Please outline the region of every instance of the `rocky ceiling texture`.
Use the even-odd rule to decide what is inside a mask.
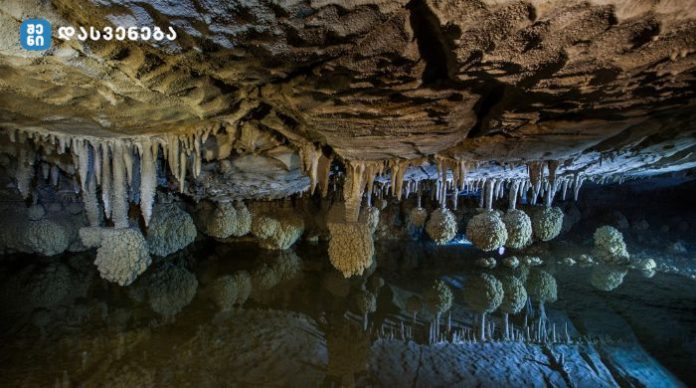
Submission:
[[[70,148],[78,161],[82,144],[114,156],[113,144],[120,142],[140,151],[160,146],[181,186],[190,171],[191,184],[180,189],[196,197],[275,198],[302,191],[324,180],[333,159],[350,171],[382,173],[382,181],[401,187],[400,179],[437,178],[438,169],[463,182],[485,178],[524,179],[540,174],[569,180],[642,177],[696,167],[696,3],[690,0],[409,0],[286,1],[154,0],[3,0],[0,4],[0,127],[6,135],[1,142],[6,150],[25,140],[44,148],[45,158],[58,166],[61,153]],[[111,26],[173,26],[179,36],[172,42],[65,41],[55,38],[57,26]],[[53,48],[45,52],[26,52],[19,47],[18,30],[22,20],[32,17],[48,18],[54,26]]]

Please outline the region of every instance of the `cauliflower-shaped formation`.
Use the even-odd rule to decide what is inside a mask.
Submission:
[[[302,219],[289,212],[282,212],[274,216],[260,214],[254,217],[251,227],[251,231],[254,236],[258,238],[260,246],[265,249],[274,250],[282,250],[289,249],[301,236],[304,231],[304,223]]]
[[[545,241],[550,241],[560,234],[563,224],[564,215],[561,209],[557,207],[540,207],[531,212],[531,217],[533,234],[538,240]]]
[[[656,269],[657,265],[654,259],[650,258],[645,258],[647,259],[640,260],[637,264],[637,269],[641,270],[642,271],[651,271]]]
[[[418,233],[422,231],[426,223],[428,213],[426,209],[419,207],[415,207],[409,212],[408,217],[408,228],[411,233]]]
[[[627,272],[627,270],[604,265],[601,265],[593,268],[590,278],[590,282],[594,288],[604,291],[612,291],[621,285]]]
[[[68,301],[79,286],[77,283],[79,279],[71,270],[68,266],[58,261],[53,261],[46,265],[31,267],[17,277],[19,285],[14,285],[14,297],[21,295],[27,304],[30,309],[37,309],[39,308],[50,309],[57,307]]]
[[[375,251],[372,235],[367,225],[363,223],[329,222],[328,225],[331,237],[329,244],[328,251],[331,264],[337,269],[342,272],[343,276],[347,278],[355,275],[359,275],[363,274],[364,270],[372,265]]]
[[[280,251],[274,259],[271,266],[278,276],[280,282],[293,280],[299,276],[302,272],[303,265],[302,260],[293,250],[286,250],[284,251]]]
[[[492,257],[489,257],[485,258],[480,258],[476,261],[476,265],[480,267],[490,269],[495,268],[496,264],[496,259]]]
[[[130,228],[118,229],[90,227],[79,229],[80,237],[84,245],[88,247],[99,247],[96,258],[94,262],[102,278],[108,281],[117,283],[122,286],[130,285],[136,278],[146,270],[151,263],[151,259],[146,241],[139,230]]]
[[[505,246],[514,249],[521,249],[527,246],[531,243],[532,231],[532,223],[530,218],[524,211],[516,209],[511,209],[502,218],[506,228],[507,234],[507,238]]]
[[[523,282],[519,279],[513,276],[506,276],[501,279],[503,291],[503,297],[499,309],[505,314],[516,314],[520,312],[527,302],[528,296]]]
[[[380,217],[380,212],[379,208],[375,207],[367,207],[362,209],[360,216],[359,221],[367,224],[372,234],[374,234],[377,229],[379,223]]]
[[[29,220],[33,221],[37,221],[43,219],[46,214],[45,208],[40,204],[34,204],[27,209],[27,215]]]
[[[473,245],[482,250],[488,252],[498,249],[506,243],[508,236],[506,227],[499,214],[493,211],[487,211],[474,216],[469,222],[466,229],[466,235]]]
[[[464,286],[463,291],[463,296],[465,300],[472,309],[480,313],[489,313],[494,311],[501,305],[503,298],[503,288],[502,283],[493,276],[486,273],[482,273],[469,279]]]
[[[72,218],[79,218],[63,214],[55,214],[50,217],[34,217],[29,213],[36,212],[34,206],[27,208],[22,206],[0,208],[3,221],[3,228],[0,228],[0,253],[19,252],[49,256],[60,254],[69,249],[71,244],[77,236],[78,223]],[[31,218],[38,218],[33,220]]]
[[[568,266],[574,266],[576,263],[575,259],[574,259],[571,257],[566,257],[561,260],[561,262],[562,264]]]
[[[374,294],[366,290],[360,290],[355,296],[355,304],[357,309],[360,313],[364,315],[375,312],[377,307],[377,300]]]
[[[604,226],[597,228],[593,235],[595,247],[594,254],[606,263],[611,263],[622,264],[627,262],[630,257],[626,249],[626,245],[621,232],[612,226]]]
[[[263,264],[252,272],[251,278],[252,280],[253,289],[263,291],[268,290],[276,286],[280,281],[278,274],[273,268],[265,264]]]
[[[251,292],[251,278],[247,271],[240,271],[234,274],[222,276],[215,280],[211,287],[211,297],[218,307],[223,311],[230,311],[236,306],[240,306],[244,304],[249,297]]]
[[[630,264],[630,268],[640,271],[643,276],[647,278],[652,278],[656,273],[657,265],[654,259],[650,258],[639,259],[635,260]]]
[[[525,264],[522,264],[512,271],[514,276],[521,280],[522,282],[526,284],[530,271],[530,266],[529,266]]]
[[[511,256],[504,258],[502,261],[504,266],[514,269],[518,267],[520,263],[519,259],[515,256]]]
[[[20,251],[24,252],[33,253],[49,256],[56,255],[64,252],[70,247],[70,240],[65,227],[59,222],[49,219],[41,219],[37,221],[27,221],[21,224],[18,230]]]
[[[595,262],[592,256],[585,254],[581,254],[577,259],[576,261],[582,266],[589,266],[595,264]]]
[[[425,302],[431,312],[435,314],[441,314],[448,311],[451,307],[453,302],[453,294],[449,286],[441,280],[436,280],[431,288],[426,291],[424,295]]]
[[[251,233],[256,237],[260,239],[268,239],[272,237],[275,232],[280,226],[280,222],[276,219],[264,215],[260,215],[255,217],[252,223],[251,229]]]
[[[540,257],[536,256],[523,256],[522,261],[525,265],[530,266],[538,266],[543,264],[543,260]]]
[[[557,299],[557,283],[555,278],[547,272],[543,270],[532,270],[528,275],[526,283],[528,296],[532,298],[541,304],[548,302],[553,304]]]
[[[385,283],[384,279],[380,276],[375,274],[371,276],[369,280],[368,287],[370,291],[376,294],[378,294],[381,289],[385,284]]]
[[[147,241],[151,254],[164,257],[183,249],[194,241],[197,235],[197,231],[192,218],[188,213],[173,204],[158,205],[154,208],[147,232]]]
[[[427,221],[425,229],[428,236],[438,244],[440,245],[445,244],[452,240],[455,236],[457,232],[457,224],[455,216],[449,209],[443,208],[439,208],[432,213],[429,220]]]
[[[250,232],[252,223],[252,216],[248,209],[243,202],[226,202],[213,205],[207,202],[202,202],[196,215],[196,221],[199,228],[206,235],[216,238],[224,239],[231,236],[236,237],[240,237]]]
[[[198,283],[196,276],[185,268],[178,265],[167,265],[156,271],[146,279],[146,288],[148,301],[152,310],[167,317],[174,316],[192,301],[197,291]]]

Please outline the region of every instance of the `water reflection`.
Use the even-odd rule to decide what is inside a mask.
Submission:
[[[535,378],[600,385],[621,379],[612,370],[639,366],[652,374],[631,376],[645,383],[674,379],[638,343],[650,349],[653,356],[669,366],[675,361],[663,352],[674,338],[657,338],[653,334],[662,328],[647,329],[628,318],[648,314],[658,316],[669,308],[673,320],[684,323],[678,335],[687,336],[680,349],[696,334],[692,324],[696,295],[686,279],[660,274],[645,278],[651,264],[605,265],[589,258],[590,249],[548,251],[541,256],[492,257],[496,265],[477,266],[483,255],[459,244],[443,247],[419,243],[377,244],[377,263],[361,277],[346,279],[329,264],[325,245],[308,245],[281,252],[266,251],[246,244],[231,245],[207,243],[159,260],[129,288],[102,282],[92,264],[92,254],[78,254],[43,262],[32,257],[16,257],[3,263],[2,282],[2,358],[0,386],[76,386],[161,386],[165,385],[228,386],[317,386],[455,384],[507,385],[505,371],[519,364],[518,377],[534,384]],[[641,302],[647,292],[662,302],[647,306]],[[686,360],[695,360],[696,355],[685,348]],[[430,365],[417,362],[420,358],[432,358]],[[503,348],[508,350],[505,359],[496,356]],[[619,354],[632,354],[631,365]]]

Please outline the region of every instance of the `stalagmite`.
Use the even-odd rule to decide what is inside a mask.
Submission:
[[[111,218],[114,224],[115,228],[126,228],[129,226],[128,217],[128,206],[126,184],[126,172],[123,154],[124,148],[120,142],[115,142],[113,145],[112,172],[112,185],[113,189],[112,196],[112,214]]]

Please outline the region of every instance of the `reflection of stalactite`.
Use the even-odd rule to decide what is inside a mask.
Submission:
[[[368,369],[368,363],[370,351],[370,341],[368,336],[356,326],[346,321],[342,321],[338,326],[333,328],[327,332],[327,343],[328,359],[327,372],[329,376],[337,377],[341,379],[341,386],[348,387],[355,386],[355,375]]]

